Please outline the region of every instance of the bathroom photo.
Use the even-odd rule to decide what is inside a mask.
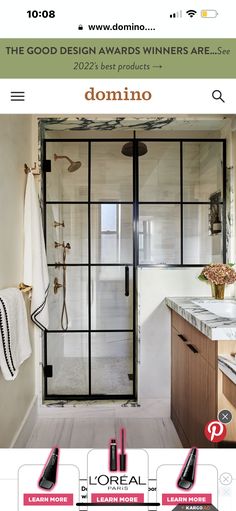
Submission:
[[[236,280],[235,211],[236,115],[143,115],[118,117],[114,115],[49,115],[0,115],[1,181],[0,191],[1,231],[0,276],[0,448],[44,448],[54,446],[78,448],[105,448],[111,438],[118,436],[121,428],[125,428],[128,448],[236,447]],[[224,441],[211,441],[204,432],[208,422],[220,420],[222,410],[228,413]]]

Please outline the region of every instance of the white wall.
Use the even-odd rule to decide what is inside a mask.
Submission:
[[[140,268],[138,277],[139,281],[139,304],[140,326],[139,363],[138,369],[139,379],[138,384],[140,400],[153,398],[160,399],[170,399],[170,363],[171,335],[170,312],[169,308],[164,304],[165,297],[190,296],[211,296],[211,290],[210,286],[196,279],[202,268],[175,268],[171,269],[151,268]],[[233,286],[228,286],[227,291],[228,296],[232,292]]]
[[[0,289],[17,285],[22,281],[23,273],[23,208],[26,176],[24,172],[24,162],[31,166],[32,162],[31,145],[31,116],[13,115],[0,115],[0,122],[0,215],[1,219],[0,226],[0,238],[1,242],[0,259]],[[34,396],[34,383],[35,377],[34,354],[21,366],[17,379],[9,383],[4,380],[0,370],[0,447],[8,447],[11,443],[19,428],[25,416]]]

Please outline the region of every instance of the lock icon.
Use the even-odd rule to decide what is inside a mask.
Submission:
[[[83,25],[81,24],[79,25],[78,26],[78,30],[83,30]]]

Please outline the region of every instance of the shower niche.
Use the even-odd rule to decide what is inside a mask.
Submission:
[[[136,277],[134,256],[135,251],[133,231],[134,219],[134,172],[133,159],[125,157],[121,152],[124,141],[81,140],[44,140],[44,153],[46,160],[51,160],[51,171],[44,172],[44,199],[45,213],[44,218],[47,254],[50,278],[49,307],[49,330],[45,333],[44,352],[45,382],[45,399],[105,399],[136,398],[135,352],[136,298],[134,291]]]

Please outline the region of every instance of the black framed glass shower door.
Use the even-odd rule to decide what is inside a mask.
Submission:
[[[49,310],[49,330],[45,333],[44,350],[45,399],[81,399],[134,398],[136,394],[135,351],[136,298],[135,293],[135,237],[134,233],[135,217],[135,175],[133,158],[128,158],[122,154],[121,150],[126,140],[49,139],[44,141],[44,159],[51,162],[51,171],[48,165],[44,165],[44,221],[48,262],[50,277]]]

